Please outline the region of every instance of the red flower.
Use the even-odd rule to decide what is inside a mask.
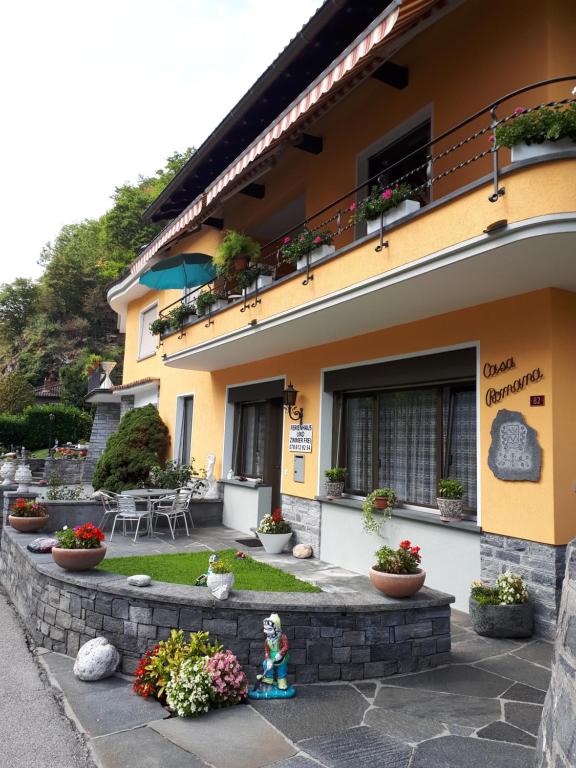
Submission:
[[[320,244],[322,243],[322,239],[320,236],[316,236],[313,241],[314,244]]]
[[[271,516],[274,523],[278,523],[282,521],[282,512],[280,508],[278,508],[273,511]]]
[[[405,540],[401,542],[400,541],[399,547],[406,550],[410,549],[411,543],[409,540]]]
[[[292,241],[292,238],[289,236],[285,236],[283,240],[283,244],[287,245],[288,244]]]

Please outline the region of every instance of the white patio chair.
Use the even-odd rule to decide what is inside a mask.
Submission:
[[[118,511],[118,505],[117,503],[118,495],[112,492],[99,490],[95,492],[91,497],[101,502],[103,509],[103,515],[99,524],[99,526],[103,531],[109,518],[116,515]]]
[[[191,495],[190,489],[184,488],[176,490],[176,493],[162,498],[153,503],[152,514],[152,529],[153,531],[158,518],[162,517],[166,519],[173,539],[175,539],[175,531],[177,522],[179,518],[183,519],[186,531],[186,535],[190,536],[187,516]]]
[[[145,518],[147,533],[150,534],[152,530],[152,518],[150,509],[141,510],[137,510],[136,505],[136,500],[134,497],[119,495],[117,498],[117,509],[110,537],[110,541],[112,541],[117,521],[120,520],[123,525],[123,535],[126,536],[126,522],[137,522],[134,537],[134,542],[136,542],[140,527],[141,521]]]

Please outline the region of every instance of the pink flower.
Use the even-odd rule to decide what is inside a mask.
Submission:
[[[352,202],[349,207],[349,211],[352,212],[353,212],[356,210],[356,206],[357,207],[355,202]]]
[[[514,111],[513,115],[518,115],[523,113],[527,110],[525,108],[521,107],[516,107]]]
[[[313,241],[314,244],[320,244],[322,243],[322,239],[320,236],[316,236]]]
[[[392,197],[392,193],[393,194],[391,189],[386,189],[382,194],[382,198],[386,200],[390,199]]]
[[[494,134],[490,134],[492,135],[489,135],[488,140],[492,143],[494,143],[496,140],[496,138]]]
[[[283,244],[289,244],[292,240],[293,239],[289,236],[285,236],[283,240]]]

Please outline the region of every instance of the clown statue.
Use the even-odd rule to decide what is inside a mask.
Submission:
[[[292,698],[295,694],[295,689],[288,685],[287,677],[289,656],[288,651],[288,641],[286,635],[281,632],[281,621],[279,615],[274,613],[263,620],[263,626],[265,637],[264,645],[265,657],[263,664],[263,674],[257,676],[257,683],[249,694],[250,698]]]

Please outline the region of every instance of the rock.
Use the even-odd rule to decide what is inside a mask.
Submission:
[[[302,559],[310,558],[312,556],[313,552],[311,545],[307,544],[298,544],[294,546],[292,551],[292,555],[297,558]]]
[[[128,577],[127,580],[130,585],[140,587],[145,587],[150,585],[152,580],[150,576],[142,574],[138,575],[133,575]]]
[[[73,670],[75,675],[81,680],[88,681],[94,681],[109,677],[114,674],[118,666],[120,659],[119,653],[114,646],[110,644],[106,638],[102,637],[98,637],[85,643],[79,650],[75,661]]]

